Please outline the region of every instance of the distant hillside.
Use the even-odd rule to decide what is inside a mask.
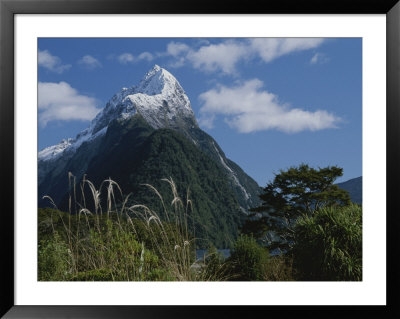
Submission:
[[[360,177],[348,180],[348,181],[341,183],[336,184],[341,188],[349,192],[352,202],[360,204],[362,203],[362,176],[360,176]]]

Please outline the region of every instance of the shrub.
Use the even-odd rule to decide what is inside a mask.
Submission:
[[[293,253],[294,259],[294,265],[299,272],[299,280],[345,281],[358,281],[362,280],[362,208],[358,205],[353,204],[345,207],[328,207],[320,209],[311,217],[304,217],[300,218],[295,227],[295,234],[296,242]]]
[[[104,225],[99,232],[91,228],[87,250],[91,250],[90,254],[85,257],[92,260],[93,266],[97,269],[105,269],[109,270],[110,276],[106,277],[116,281],[146,280],[147,274],[151,272],[158,267],[158,258],[155,254],[148,250],[136,240],[135,234],[125,227],[125,223],[118,224],[111,219],[107,219]]]
[[[235,243],[233,251],[227,262],[230,262],[232,270],[232,279],[240,281],[253,281],[264,280],[264,276],[269,257],[269,254],[267,249],[260,246],[253,237],[242,235],[241,234]]]
[[[38,247],[38,280],[43,281],[61,281],[68,280],[71,275],[71,253],[66,243],[60,239],[59,233],[55,232],[51,240],[40,240]]]

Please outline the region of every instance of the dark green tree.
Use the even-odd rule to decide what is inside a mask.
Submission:
[[[257,213],[253,213],[248,215],[241,228],[241,233],[258,239],[263,238],[266,234],[268,230],[268,225],[267,227],[268,219],[266,216],[258,216],[261,215]]]
[[[290,250],[292,246],[294,237],[294,232],[293,227],[297,219],[301,216],[312,216],[315,211],[322,207],[329,206],[344,206],[350,204],[350,197],[348,192],[333,184],[335,180],[343,174],[343,169],[336,166],[330,166],[323,168],[314,169],[305,164],[302,164],[297,167],[292,167],[285,171],[281,169],[279,174],[276,174],[274,180],[267,185],[260,196],[262,202],[261,206],[251,209],[255,214],[252,221],[250,217],[243,225],[242,230],[248,229],[255,225],[256,230],[261,229],[262,225],[266,225],[271,232],[269,237],[270,243],[270,249],[278,248],[286,250]],[[259,225],[255,223],[254,217],[258,218]]]

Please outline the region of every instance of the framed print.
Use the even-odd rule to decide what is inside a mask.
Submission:
[[[6,318],[29,317],[194,317],[240,313],[246,315],[257,311],[306,315],[329,311],[339,317],[370,312],[387,318],[399,313],[395,300],[395,244],[397,240],[395,207],[398,154],[397,143],[399,109],[399,4],[395,1],[351,1],[344,7],[335,2],[290,1],[274,3],[223,6],[221,2],[188,4],[180,1],[1,1],[1,159],[3,218],[2,313]]]

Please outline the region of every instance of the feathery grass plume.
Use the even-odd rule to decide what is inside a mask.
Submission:
[[[69,198],[69,214],[58,211],[61,228],[51,220],[53,233],[63,231],[59,238],[64,238],[70,252],[67,263],[71,268],[70,280],[177,280],[181,281],[206,280],[227,280],[230,276],[224,263],[215,264],[215,258],[209,258],[201,266],[195,259],[195,246],[193,210],[189,189],[184,201],[180,198],[176,184],[171,177],[162,181],[169,184],[172,195],[172,201],[168,205],[158,190],[150,184],[143,185],[153,192],[161,203],[162,211],[154,211],[145,205],[137,204],[129,206],[128,201],[129,195],[124,198],[122,190],[118,183],[109,178],[103,181],[98,189],[84,174],[80,185],[81,197],[79,203],[76,196],[75,177],[69,172],[69,186],[72,191]],[[88,187],[94,204],[92,212],[87,206],[88,201],[85,195],[85,187]],[[46,195],[50,202],[57,209],[53,200]],[[105,200],[102,204],[101,195],[105,194]],[[188,227],[191,219],[192,227]],[[64,276],[58,280],[66,280]]]
[[[185,280],[183,281],[195,280],[195,273],[191,267],[194,260],[194,250],[195,245],[191,244],[194,240],[191,235],[188,228],[189,209],[184,206],[183,202],[178,194],[177,188],[172,178],[168,179],[162,179],[162,181],[167,182],[170,186],[173,197],[170,206],[166,205],[163,197],[156,188],[148,184],[143,184],[155,193],[161,203],[164,210],[165,222],[161,221],[159,214],[144,205],[134,205],[129,207],[129,211],[145,222],[146,229],[150,236],[152,243],[152,247],[160,258],[165,267],[170,270],[173,277],[177,280]]]
[[[159,280],[163,278],[178,280],[194,280],[190,267],[190,259],[192,246],[187,226],[181,226],[180,221],[188,213],[188,209],[183,211],[183,205],[178,195],[176,187],[172,179],[165,180],[170,183],[174,198],[171,207],[167,207],[163,201],[161,194],[151,185],[147,185],[158,197],[162,201],[167,221],[162,222],[157,212],[153,211],[144,205],[135,205],[128,207],[127,203],[129,195],[123,199],[123,191],[118,184],[110,178],[103,181],[98,189],[84,174],[80,186],[81,198],[79,203],[76,196],[75,176],[69,172],[68,176],[70,192],[68,214],[60,212],[54,202],[49,196],[45,196],[60,215],[58,221],[62,226],[62,236],[67,244],[69,253],[67,264],[71,266],[71,280],[104,280]],[[139,234],[136,228],[141,219],[147,232],[146,236],[152,239],[152,250],[146,249],[143,241],[139,244]],[[85,187],[89,188],[94,204],[92,212],[87,206]],[[53,211],[51,217],[51,225],[54,236],[60,231],[59,225],[53,223]],[[103,187],[106,187],[105,192],[106,196],[103,209],[101,197]],[[174,244],[178,244],[183,248],[178,251],[173,250]],[[120,195],[122,204],[118,206],[118,199]],[[59,281],[66,278],[59,277]],[[41,255],[42,261],[45,256]]]

